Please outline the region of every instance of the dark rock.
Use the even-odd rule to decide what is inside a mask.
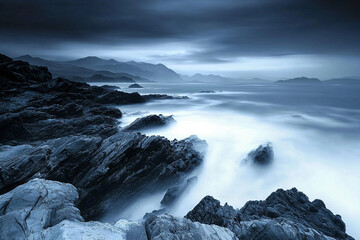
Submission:
[[[98,98],[97,102],[104,104],[114,104],[119,105],[126,104],[141,103],[145,102],[144,98],[138,93],[128,93],[117,91],[112,91]]]
[[[117,86],[107,85],[103,85],[100,87],[108,90],[117,90],[121,88]]]
[[[187,180],[184,184],[178,186],[170,187],[165,194],[161,202],[161,205],[167,207],[171,207],[181,196],[182,195],[190,189],[197,181],[197,177],[195,176],[188,179]]]
[[[246,163],[250,162],[248,163],[254,164],[259,166],[263,166],[268,165],[273,161],[274,157],[274,152],[271,143],[265,143],[267,144],[260,145],[257,149],[250,152],[247,157],[244,161]]]
[[[213,224],[226,227],[231,220],[235,218],[237,211],[226,203],[224,206],[221,206],[219,201],[210,196],[206,196],[196,205],[194,209],[189,212],[185,217],[193,221],[196,221],[207,224]]]
[[[101,214],[105,205],[110,203],[113,198],[120,204],[128,202],[131,198],[147,192],[158,191],[177,183],[202,163],[203,154],[195,150],[196,144],[200,145],[207,143],[193,137],[179,141],[175,140],[170,141],[162,137],[156,136],[147,137],[143,135],[132,133],[118,133],[104,140],[99,137],[72,136],[55,139],[36,146],[22,145],[13,147],[7,146],[2,148],[0,154],[0,165],[1,175],[0,192],[4,193],[34,177],[40,177],[65,182],[70,182],[80,190],[79,207],[87,219],[92,219]]]
[[[133,122],[129,125],[122,129],[122,131],[138,131],[146,129],[159,127],[167,125],[173,122],[175,122],[174,118],[171,116],[164,116],[161,114],[159,115],[149,115],[144,117],[138,118]]]
[[[128,87],[131,88],[143,88],[141,85],[137,84],[132,84]]]
[[[203,90],[205,91],[200,91],[200,93],[215,93],[215,91],[211,90]]]
[[[171,96],[163,94],[150,94],[146,95],[143,95],[143,98],[147,101],[156,100],[160,100],[177,99],[189,99],[189,97],[185,96]]]
[[[277,239],[281,240],[290,239],[345,239],[349,240],[354,239],[345,233],[345,225],[339,215],[333,215],[331,211],[327,209],[321,200],[309,201],[306,195],[294,188],[286,191],[280,189],[273,193],[264,201],[250,201],[246,203],[244,207],[239,210],[235,210],[228,206],[221,206],[219,202],[211,197],[207,196],[191,211],[186,216],[186,218],[206,224],[214,224],[228,228],[235,233],[239,239],[260,239],[264,240]]]

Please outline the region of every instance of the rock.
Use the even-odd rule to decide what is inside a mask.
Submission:
[[[101,95],[97,101],[98,102],[102,104],[114,104],[118,105],[127,104],[140,103],[144,103],[145,101],[145,99],[138,93],[128,93],[117,91],[112,91],[102,96]]]
[[[108,90],[117,90],[121,88],[117,86],[107,85],[103,85],[100,87]]]
[[[204,91],[200,91],[200,93],[215,93],[215,91],[211,90],[202,90]]]
[[[0,239],[42,239],[42,231],[47,228],[54,226],[64,220],[79,221],[83,221],[79,210],[75,207],[74,202],[78,199],[78,194],[75,187],[69,184],[38,179],[34,179],[1,196],[0,201]]]
[[[185,182],[185,183],[178,186],[170,187],[165,194],[162,200],[161,201],[161,205],[166,207],[170,207],[174,204],[175,204],[178,199],[194,185],[197,181],[197,177],[195,176],[190,178]]]
[[[3,193],[35,177],[39,177],[71,183],[80,190],[79,206],[87,220],[93,219],[100,216],[103,212],[103,207],[111,202],[114,198],[120,205],[144,192],[159,191],[179,182],[203,162],[203,152],[198,152],[195,146],[207,145],[204,141],[192,138],[179,141],[175,140],[170,141],[163,137],[155,136],[149,137],[134,133],[118,133],[104,140],[100,137],[72,136],[64,137],[47,141],[38,145],[3,146],[0,153],[0,172],[1,176],[0,191]]]
[[[185,218],[206,224],[214,224],[220,226],[227,227],[228,222],[235,218],[237,211],[226,203],[224,206],[221,206],[219,201],[210,196],[206,196],[186,215]]]
[[[309,201],[306,195],[294,188],[286,191],[280,189],[273,193],[264,201],[250,201],[246,203],[244,207],[239,210],[235,210],[227,205],[221,206],[219,202],[211,197],[207,196],[191,211],[185,217],[191,220],[207,224],[215,224],[230,229],[240,239],[268,240],[273,239],[277,240],[294,239],[309,239],[313,240],[318,239],[344,239],[349,240],[354,238],[347,235],[345,231],[345,225],[339,215],[333,215],[331,211],[326,208],[324,203],[320,200]]]
[[[260,166],[264,166],[268,165],[273,162],[274,156],[274,152],[271,143],[267,143],[259,146],[257,149],[250,152],[247,157],[244,161],[245,163],[249,163]]]
[[[176,99],[180,100],[183,99],[189,99],[189,97],[185,96],[171,96],[163,94],[150,94],[146,95],[143,95],[143,98],[147,101],[155,100],[159,100]]]
[[[64,240],[72,240],[85,239],[93,240],[102,239],[106,240],[119,239],[140,239],[147,239],[144,226],[138,223],[124,220],[120,220],[113,225],[108,223],[92,222],[85,222],[80,214],[80,210],[76,208],[75,203],[79,197],[75,187],[70,184],[63,183],[41,179],[34,179],[5,194],[0,196],[0,239],[38,239],[51,240],[55,239]]]
[[[143,88],[141,85],[137,84],[132,84],[128,87],[131,88]]]
[[[164,126],[169,124],[175,122],[174,118],[171,116],[164,116],[161,114],[159,115],[149,115],[144,117],[138,118],[133,122],[129,125],[122,129],[122,131],[138,131],[146,129],[154,128]]]
[[[157,240],[179,240],[177,239],[190,240],[194,239],[201,240],[235,240],[237,239],[233,233],[229,230],[225,228],[214,225],[207,225],[196,222],[191,222],[190,220],[182,218],[176,218],[166,214],[159,217],[154,216],[145,221],[145,227],[148,239]]]

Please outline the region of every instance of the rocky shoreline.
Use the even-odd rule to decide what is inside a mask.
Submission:
[[[321,200],[310,202],[306,195],[295,189],[285,191],[280,189],[273,193],[264,201],[251,201],[239,210],[227,205],[221,206],[220,202],[209,196],[205,197],[200,203],[183,218],[174,217],[166,214],[166,210],[192,183],[195,178],[191,175],[202,165],[206,148],[206,142],[194,136],[181,140],[171,140],[158,136],[147,136],[138,132],[142,129],[162,126],[174,120],[170,117],[152,115],[137,121],[122,129],[118,126],[123,113],[116,106],[127,104],[137,104],[155,100],[186,98],[163,95],[141,95],[137,93],[125,93],[109,87],[98,87],[61,78],[53,78],[47,68],[34,66],[0,55],[0,132],[0,239],[255,239],[328,239],[354,239],[346,234],[345,225],[340,216],[332,214]],[[121,220],[113,224],[96,221],[103,215],[109,206],[120,209],[129,202],[145,193],[166,191],[162,204],[165,208],[149,214],[140,222]]]

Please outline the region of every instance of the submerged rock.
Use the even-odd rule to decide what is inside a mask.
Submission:
[[[349,240],[354,238],[347,235],[345,231],[345,225],[339,215],[333,215],[331,211],[326,208],[324,203],[320,200],[315,200],[311,203],[306,195],[294,188],[286,191],[280,189],[273,193],[264,201],[250,201],[246,203],[244,207],[239,210],[235,210],[227,205],[221,206],[219,202],[211,197],[207,196],[191,211],[185,217],[191,220],[207,224],[215,224],[229,229],[234,232],[239,239],[269,240],[302,239],[322,239],[326,240],[333,239],[344,239]]]
[[[187,219],[181,218],[176,218],[166,214],[159,216],[153,216],[146,220],[145,225],[147,235],[148,239],[159,240],[179,240],[177,239],[190,240],[194,239],[201,240],[235,240],[237,239],[233,233],[229,230],[225,228],[214,225],[207,225],[196,222],[193,222]]]
[[[271,143],[261,144],[256,150],[251,151],[248,155],[246,159],[244,159],[244,162],[247,163],[256,164],[254,165],[263,166],[268,165],[273,162],[274,156],[274,152]]]
[[[173,116],[164,116],[161,114],[157,115],[149,115],[144,117],[138,118],[133,122],[129,125],[122,129],[122,131],[138,131],[146,129],[159,127],[167,125],[171,123],[175,122]]]
[[[185,192],[189,191],[192,186],[197,182],[197,177],[195,176],[188,179],[187,179],[185,183],[177,186],[171,187],[167,190],[162,200],[161,201],[161,205],[167,207],[171,207]]]
[[[133,84],[129,85],[129,88],[143,88],[141,85],[137,84]]]

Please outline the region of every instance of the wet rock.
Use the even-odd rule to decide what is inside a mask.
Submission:
[[[158,191],[177,183],[201,164],[203,160],[203,153],[197,151],[194,144],[207,144],[199,139],[190,138],[179,141],[175,140],[170,141],[163,137],[155,136],[148,137],[140,134],[132,133],[118,133],[104,140],[100,137],[70,136],[51,140],[37,145],[3,146],[0,153],[0,171],[1,175],[0,190],[3,193],[33,178],[38,177],[72,183],[80,192],[79,207],[87,219],[93,219],[102,214],[106,204],[110,204],[112,199],[121,204],[138,195],[145,192]]]
[[[132,84],[128,87],[131,88],[143,88],[141,85],[137,84]]]
[[[239,239],[261,239],[265,240],[276,239],[282,240],[289,239],[344,239],[349,240],[354,238],[347,235],[345,231],[345,225],[339,215],[333,215],[331,211],[326,208],[324,203],[320,200],[315,200],[311,203],[306,195],[294,188],[286,191],[280,189],[273,193],[264,201],[250,201],[246,203],[244,207],[239,210],[235,210],[228,206],[221,206],[219,202],[211,197],[207,196],[191,211],[186,216],[186,218],[206,224],[215,224],[229,229],[236,234]]]
[[[250,152],[247,157],[244,161],[245,163],[249,163],[260,166],[264,166],[268,165],[273,162],[274,156],[274,152],[271,143],[267,143],[259,146],[257,149]]]
[[[174,118],[171,116],[164,116],[162,114],[158,115],[149,115],[144,117],[138,118],[133,122],[129,125],[122,129],[122,131],[138,131],[153,128],[164,126],[169,124],[175,122]]]
[[[197,181],[197,177],[195,176],[188,179],[187,179],[185,183],[177,186],[171,187],[168,189],[163,198],[161,201],[161,205],[165,207],[170,207],[174,204],[175,204],[178,199],[186,192],[190,190],[190,189]]]
[[[196,222],[193,222],[187,219],[181,218],[176,218],[169,215],[163,215],[158,217],[154,216],[145,221],[145,226],[148,239],[159,240],[179,240],[177,239],[190,240],[194,239],[203,240],[235,240],[237,239],[233,233],[229,230],[225,228],[214,225],[207,225]]]

